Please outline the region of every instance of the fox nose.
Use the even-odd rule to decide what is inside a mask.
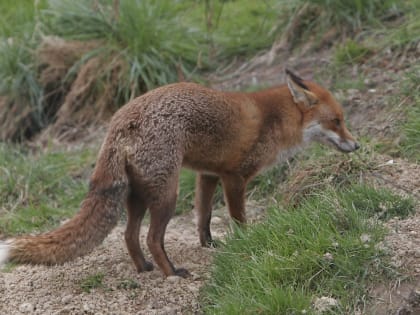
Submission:
[[[355,142],[354,149],[355,150],[359,149],[360,148],[360,144],[357,142]]]

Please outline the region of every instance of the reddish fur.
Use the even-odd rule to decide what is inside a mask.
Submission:
[[[342,136],[344,141],[354,141],[342,121],[341,126],[332,125],[331,119],[343,117],[341,108],[329,92],[312,82],[302,81],[295,88],[285,85],[253,93],[220,92],[191,83],[179,83],[158,88],[128,103],[115,114],[112,120],[91,179],[90,191],[78,214],[66,224],[54,231],[37,236],[26,236],[13,241],[10,250],[10,259],[19,262],[56,264],[84,254],[100,243],[116,223],[121,205],[125,202],[128,210],[128,219],[125,238],[130,256],[139,272],[152,269],[152,264],[146,261],[139,244],[139,231],[141,222],[146,210],[150,210],[150,226],[147,243],[154,259],[165,275],[187,275],[186,270],[174,268],[167,256],[163,246],[165,229],[175,209],[179,173],[182,165],[198,171],[195,202],[198,213],[198,227],[201,244],[206,246],[212,243],[210,231],[211,207],[212,199],[217,183],[221,180],[231,216],[240,223],[245,222],[244,202],[246,185],[257,173],[276,162],[278,156],[303,144],[304,130],[314,121],[319,121],[323,127],[334,131]],[[298,97],[307,97],[308,102],[296,102],[291,93],[291,87]]]

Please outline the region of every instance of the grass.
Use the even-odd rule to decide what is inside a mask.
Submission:
[[[90,275],[81,281],[80,286],[83,291],[87,293],[90,293],[92,289],[100,288],[104,287],[103,282],[104,276],[106,276],[102,273],[98,273]]]
[[[185,213],[193,209],[194,205],[193,204],[195,184],[195,173],[192,171],[187,169],[183,169],[180,174],[179,187],[179,192],[177,200],[176,214]]]
[[[364,305],[369,303],[367,291],[372,283],[387,277],[394,277],[399,273],[389,263],[387,255],[376,246],[383,238],[386,232],[382,222],[395,217],[405,218],[415,212],[415,202],[410,198],[403,198],[385,189],[373,187],[369,173],[376,171],[375,153],[366,139],[361,139],[362,145],[360,150],[350,155],[344,155],[316,145],[301,154],[297,163],[292,163],[287,178],[273,196],[278,202],[269,204],[267,216],[263,222],[241,229],[235,228],[216,255],[210,279],[200,294],[205,314],[317,314],[314,303],[322,297],[333,298],[338,304],[322,314],[352,314],[363,309]]]
[[[211,279],[201,293],[205,314],[313,314],[312,302],[323,296],[332,297],[338,301],[338,305],[327,314],[350,314],[363,307],[366,297],[366,290],[369,283],[386,273],[390,267],[384,255],[375,246],[383,237],[385,230],[377,220],[381,211],[394,215],[405,216],[414,209],[412,201],[396,196],[385,190],[376,190],[370,187],[356,184],[339,191],[330,187],[322,193],[315,193],[307,197],[295,209],[270,208],[266,221],[244,230],[237,229],[229,236],[224,247],[216,254]]]
[[[419,42],[420,38],[420,21],[419,17],[420,7],[420,1],[407,1],[402,1],[403,7],[404,16],[402,17],[402,21],[399,25],[390,27],[383,29],[381,33],[384,35],[383,39],[380,44],[384,48],[403,48],[407,45],[415,45]]]
[[[21,37],[24,32],[28,32],[32,33],[31,29],[33,30],[35,22],[34,16],[36,11],[41,9],[45,7],[47,1],[22,0],[18,2],[11,0],[2,0],[0,3],[0,10],[1,14],[0,25],[0,39],[6,38],[17,37]]]
[[[112,7],[109,1],[101,1],[97,8],[88,1],[59,1],[51,0],[49,8],[44,13],[48,33],[68,39],[89,40],[103,40],[105,52],[110,50],[121,56],[128,64],[127,75],[123,80],[120,88],[128,88],[130,93],[126,92],[125,101],[133,94],[137,95],[145,90],[177,80],[177,67],[188,73],[193,69],[200,51],[199,34],[193,27],[184,25],[177,14],[180,10],[169,0],[159,1],[120,1],[119,7]]]
[[[134,97],[154,87],[180,80],[194,80],[206,68],[228,62],[239,56],[250,56],[265,48],[269,48],[275,38],[284,34],[292,34],[288,39],[291,43],[307,41],[309,36],[322,38],[327,30],[332,29],[338,34],[353,34],[380,24],[383,18],[392,13],[405,12],[407,6],[395,1],[363,0],[354,1],[334,0],[301,0],[293,3],[271,0],[260,3],[250,0],[238,1],[161,1],[141,0],[64,1],[54,0],[34,2],[28,0],[18,3],[7,0],[0,5],[5,23],[0,28],[0,33],[11,40],[1,39],[0,52],[3,57],[0,63],[0,93],[8,97],[7,107],[1,113],[23,113],[0,121],[7,131],[0,134],[2,139],[20,140],[30,137],[56,119],[55,115],[66,95],[83,91],[83,95],[75,95],[77,106],[69,106],[78,109],[95,105],[100,113],[112,111]],[[53,76],[50,82],[39,82],[40,78],[45,78],[43,71],[51,65],[39,64],[37,52],[45,35],[58,36],[68,40],[96,43],[67,69],[50,69],[49,73],[64,72],[60,78]],[[369,53],[364,46],[353,41],[349,41],[336,51],[338,62],[359,62]],[[405,34],[412,34],[418,19],[412,18],[413,14],[408,14],[407,22],[401,30]],[[84,77],[73,86],[79,74]],[[29,26],[21,21],[21,15]],[[61,55],[65,57],[67,53],[63,51]],[[60,55],[54,52],[54,58]]]
[[[63,152],[48,151],[42,154],[34,154],[22,148],[0,144],[0,191],[0,197],[2,202],[0,209],[0,234],[9,235],[14,235],[23,233],[45,231],[56,225],[64,218],[72,216],[79,208],[81,202],[87,190],[88,176],[91,170],[95,153],[88,149]]]
[[[401,84],[401,91],[397,101],[403,107],[406,114],[406,120],[401,123],[401,129],[403,138],[400,144],[400,149],[403,156],[418,162],[420,161],[420,66],[415,66],[407,73]]]
[[[394,13],[403,11],[404,7],[401,2],[393,0],[360,0],[356,1],[336,0],[299,0],[283,5],[280,17],[279,28],[279,33],[287,40],[289,45],[293,47],[311,42],[313,46],[328,43],[332,39],[341,38],[350,37],[367,29],[371,29],[383,26],[383,20],[389,15]]]
[[[342,45],[338,46],[335,52],[334,57],[336,65],[339,66],[345,64],[351,64],[358,63],[364,60],[368,55],[373,52],[368,48],[362,44],[356,42],[356,41],[350,39],[343,43]]]

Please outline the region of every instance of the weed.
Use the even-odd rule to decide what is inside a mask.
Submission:
[[[140,288],[140,284],[136,281],[131,279],[124,279],[126,280],[121,280],[119,284],[117,286],[118,289],[122,289],[129,290]]]
[[[102,273],[95,273],[97,274],[90,275],[88,276],[80,282],[80,286],[83,291],[87,293],[90,293],[92,289],[100,288],[104,288],[103,281],[105,275]]]

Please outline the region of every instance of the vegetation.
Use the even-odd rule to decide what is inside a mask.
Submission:
[[[81,281],[80,286],[83,291],[87,293],[90,293],[92,289],[98,288],[102,288],[104,286],[103,284],[103,280],[105,275],[102,273],[95,273],[97,274],[93,274],[87,277]]]
[[[365,27],[379,28],[386,19],[412,9],[411,2],[369,0],[357,1],[331,0],[301,0],[291,3],[273,0],[258,2],[245,0],[239,5],[234,1],[139,1],[83,0],[78,2],[67,0],[24,1],[18,5],[9,0],[1,3],[3,22],[0,26],[0,52],[3,57],[0,63],[0,95],[6,96],[0,100],[1,123],[4,127],[0,133],[0,139],[18,140],[29,138],[51,123],[55,123],[58,134],[63,125],[92,123],[109,117],[109,113],[136,96],[154,87],[178,80],[189,79],[199,80],[198,74],[202,71],[240,56],[249,56],[264,48],[268,48],[277,37],[295,47],[300,41],[325,43],[326,37],[335,38],[340,34],[352,34],[362,31]],[[408,14],[407,20],[388,37],[391,42],[400,45],[412,41],[419,22],[413,14]],[[337,51],[337,62],[350,62],[359,61],[367,56],[370,50],[353,40],[350,40]],[[22,113],[12,117],[9,113]]]
[[[359,44],[353,40],[347,40],[344,44],[340,45],[336,50],[335,55],[335,61],[337,65],[344,64],[351,64],[363,61],[371,52],[371,50],[363,45]]]
[[[366,303],[366,291],[370,282],[377,280],[393,270],[389,264],[385,255],[375,245],[382,240],[385,231],[378,218],[386,219],[397,216],[404,217],[414,211],[414,205],[412,200],[399,197],[386,190],[377,190],[366,185],[352,184],[338,191],[331,185],[321,192],[314,192],[303,199],[294,209],[274,206],[269,209],[268,216],[265,221],[245,230],[237,229],[227,238],[226,243],[216,255],[211,279],[202,292],[205,314],[311,314],[316,312],[312,306],[318,297],[332,297],[338,302],[327,314],[346,314],[354,312]]]
[[[412,69],[406,76],[402,84],[402,92],[399,98],[399,102],[400,106],[404,106],[407,119],[402,123],[401,127],[403,135],[403,139],[400,145],[403,155],[418,162],[420,161],[420,67],[418,66]]]
[[[274,0],[267,1],[265,6],[261,6],[252,1],[246,1],[242,6],[221,2],[215,7],[206,7],[200,3],[190,0],[175,3],[169,0],[159,1],[112,1],[108,0],[96,1],[62,1],[50,0],[36,4],[27,0],[22,7],[26,14],[28,28],[11,34],[9,29],[20,30],[14,3],[10,2],[3,4],[6,16],[11,16],[0,31],[0,52],[3,57],[0,63],[0,76],[5,79],[0,83],[0,94],[5,96],[0,102],[1,123],[4,127],[0,134],[0,139],[19,140],[31,137],[53,121],[60,131],[61,125],[90,123],[109,118],[109,113],[136,96],[154,87],[194,76],[197,72],[209,67],[210,61],[219,63],[224,59],[236,55],[250,54],[270,45],[275,35],[265,36],[276,17],[273,7]],[[205,24],[202,17],[204,10],[208,16]],[[8,113],[23,113],[11,117]]]
[[[44,231],[58,224],[63,218],[71,216],[77,210],[87,190],[87,175],[90,171],[96,153],[88,149],[69,151],[48,151],[44,153],[33,155],[25,149],[11,147],[1,144],[0,149],[0,196],[2,202],[0,206],[0,235],[12,235],[34,231]]]
[[[0,140],[18,141],[30,138],[51,123],[58,134],[62,126],[88,124],[107,119],[120,106],[136,96],[154,87],[179,80],[206,80],[200,75],[241,58],[247,58],[269,47],[277,40],[285,50],[299,52],[312,48],[333,46],[329,76],[335,89],[367,89],[363,71],[342,71],[356,68],[386,51],[396,51],[403,56],[420,42],[419,1],[371,0],[305,0],[291,1],[269,0],[260,2],[249,0],[233,1],[182,0],[178,1],[126,0],[74,1],[68,0],[20,1],[2,0],[0,4],[0,126]],[[375,168],[376,153],[366,139],[360,151],[348,156],[325,150],[318,146],[288,164],[277,167],[259,176],[249,185],[248,198],[267,201],[267,220],[245,229],[235,228],[216,255],[211,279],[201,293],[205,313],[215,314],[313,314],[316,298],[329,297],[338,302],[328,310],[328,314],[349,314],[363,309],[368,283],[394,274],[386,255],[376,246],[386,233],[381,222],[394,217],[405,217],[414,211],[414,200],[397,196],[387,190],[375,188],[370,177]],[[95,160],[96,149],[48,149],[41,153],[27,147],[0,143],[0,238],[26,233],[48,230],[76,212],[87,190],[88,178]],[[403,114],[398,124],[401,140],[391,144],[398,155],[416,162],[420,161],[419,67],[413,65],[404,75],[392,101]],[[190,171],[182,171],[176,214],[192,209],[195,174]],[[86,292],[103,286],[103,274],[98,273],[87,277],[79,286]],[[136,289],[139,283],[122,279],[118,289]],[[218,188],[215,199],[217,205],[223,202],[222,189]]]

